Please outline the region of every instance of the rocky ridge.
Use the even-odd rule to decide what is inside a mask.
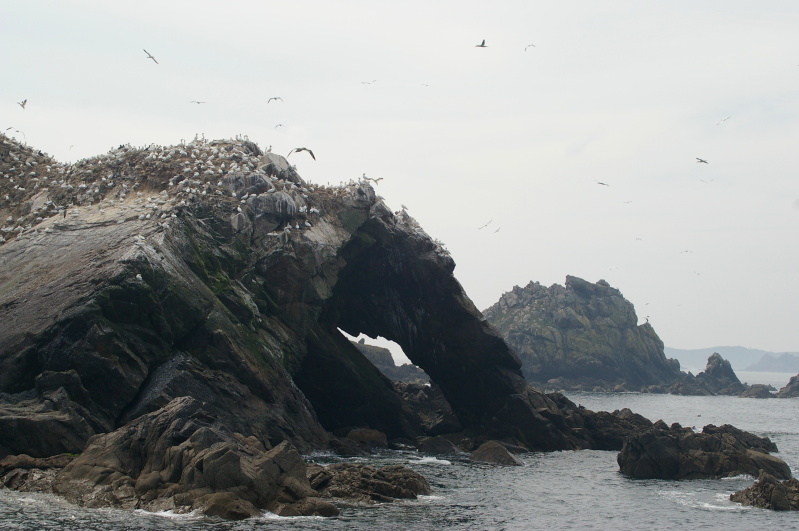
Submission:
[[[517,286],[502,296],[499,301],[483,312],[486,320],[496,328],[521,358],[523,374],[530,381],[544,388],[622,390],[640,390],[646,387],[670,384],[680,379],[679,362],[665,358],[662,342],[648,322],[639,325],[633,305],[616,289],[603,280],[591,283],[574,276],[568,276],[564,286],[555,284],[547,288],[534,281],[522,288]]]
[[[238,517],[264,508],[306,514],[329,512],[283,455],[322,449],[361,452],[348,434],[379,431],[386,440],[416,441],[445,432],[467,452],[494,438],[530,451],[593,448],[620,443],[618,436],[639,426],[621,414],[594,414],[557,395],[547,395],[530,388],[522,375],[518,358],[481,316],[453,276],[453,258],[404,211],[392,212],[365,179],[330,188],[305,182],[285,159],[246,140],[195,141],[174,146],[121,147],[94,158],[67,165],[0,135],[0,216],[6,220],[0,245],[0,451],[3,485],[56,490],[82,504],[132,507],[181,506]],[[433,395],[408,387],[399,390],[338,330],[393,340],[436,383]]]

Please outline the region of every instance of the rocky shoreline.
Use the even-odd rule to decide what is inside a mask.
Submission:
[[[357,456],[388,445],[469,453],[481,461],[513,465],[516,452],[589,449],[620,450],[628,437],[654,425],[632,411],[593,412],[577,406],[560,393],[545,394],[525,381],[520,359],[470,301],[453,275],[455,265],[448,252],[403,210],[392,212],[365,178],[332,188],[305,182],[287,160],[246,140],[196,141],[173,146],[124,147],[68,166],[0,134],[0,218],[5,219],[0,246],[0,479],[5,487],[53,492],[84,506],[202,511],[234,520],[267,510],[283,515],[333,515],[338,496],[353,504],[427,493],[426,481],[406,469],[337,466],[321,469],[301,457],[316,449]],[[392,383],[342,332],[394,340],[432,382]]]

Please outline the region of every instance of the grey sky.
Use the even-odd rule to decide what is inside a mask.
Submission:
[[[633,302],[642,323],[647,315],[665,344],[681,349],[728,344],[777,351],[799,351],[799,148],[799,3],[792,1],[425,1],[249,1],[133,2],[2,0],[0,4],[0,72],[0,128],[65,162],[99,154],[120,144],[174,144],[199,134],[211,139],[241,135],[284,155],[300,145],[313,149],[317,161],[300,152],[290,158],[306,181],[336,184],[365,175],[384,178],[375,188],[394,210],[404,204],[430,235],[444,242],[457,263],[455,274],[479,309],[485,309],[515,285],[563,283],[567,274],[609,282]]]

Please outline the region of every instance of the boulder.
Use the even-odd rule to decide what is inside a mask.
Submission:
[[[370,504],[377,502],[388,502],[398,499],[414,499],[419,495],[431,494],[430,487],[424,477],[404,466],[396,465],[378,468],[367,465],[348,463],[339,463],[323,466],[313,463],[308,465],[308,477],[311,486],[325,498],[341,499],[351,503]]]
[[[799,373],[798,375],[791,377],[788,383],[778,391],[777,396],[779,398],[792,398],[799,397]]]
[[[523,462],[512,454],[503,444],[497,441],[487,441],[479,446],[477,449],[470,454],[470,459],[473,461],[490,464],[512,466],[524,466]]]
[[[793,510],[799,510],[799,480],[792,478],[782,481],[762,470],[757,481],[751,486],[730,495],[730,500],[744,505],[780,511]]]
[[[419,443],[418,448],[419,452],[436,455],[456,455],[465,453],[446,437],[439,436],[425,438]]]
[[[172,401],[159,411],[145,415],[113,432],[93,437],[84,452],[61,470],[53,481],[53,491],[78,504],[93,507],[110,506],[159,510],[165,507],[199,509],[206,514],[236,519],[252,516],[260,510],[286,507],[316,495],[307,480],[305,463],[296,449],[286,441],[267,451],[258,439],[230,432],[205,411],[201,403],[191,397],[181,397]]]
[[[777,448],[768,438],[762,438],[728,425],[718,427],[711,425],[706,426],[701,433],[696,433],[690,428],[684,428],[677,424],[668,425],[658,420],[651,429],[631,435],[626,439],[617,459],[621,472],[628,476],[636,478],[682,479],[716,478],[746,474],[757,476],[761,470],[780,478],[791,478],[791,470],[784,461],[766,453]]]
[[[774,398],[777,396],[771,391],[774,389],[772,385],[758,384],[754,384],[746,390],[739,395],[737,395],[741,398],[758,398],[762,399],[769,398]]]

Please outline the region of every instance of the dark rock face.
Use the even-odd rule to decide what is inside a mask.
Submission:
[[[453,411],[449,403],[439,387],[434,383],[428,384],[416,382],[395,382],[395,388],[409,406],[418,419],[426,434],[432,436],[449,433],[461,432],[464,428]]]
[[[711,425],[706,426],[701,433],[696,433],[690,428],[684,428],[675,423],[670,427],[659,420],[650,430],[633,434],[626,439],[617,459],[622,473],[635,478],[685,479],[715,478],[745,474],[757,476],[761,470],[780,478],[791,478],[791,471],[785,462],[767,453],[778,449],[768,438],[762,438],[728,425],[718,427]]]
[[[799,397],[799,375],[791,377],[787,385],[780,389],[776,396],[779,398],[790,398]]]
[[[546,288],[533,281],[524,288],[517,287],[502,296],[499,301],[484,312],[486,320],[496,328],[521,358],[523,374],[530,381],[542,386],[571,389],[638,390],[647,386],[669,384],[680,378],[679,362],[665,358],[662,342],[648,322],[639,326],[633,305],[625,299],[620,292],[603,281],[592,283],[569,275],[564,286],[556,285]]]
[[[287,512],[330,511],[299,483],[278,478],[299,476],[282,471],[276,480],[267,455],[287,442],[301,451],[334,447],[358,451],[356,443],[339,437],[364,427],[384,433],[388,440],[458,430],[473,440],[502,439],[534,451],[596,447],[585,425],[591,413],[530,388],[521,374],[521,362],[470,301],[453,275],[454,262],[445,249],[426,234],[406,212],[392,213],[366,181],[333,188],[317,187],[303,181],[282,157],[260,151],[252,142],[196,141],[185,145],[137,149],[125,145],[104,155],[66,166],[0,135],[0,172],[15,175],[22,164],[28,176],[0,180],[0,218],[5,219],[0,252],[0,455],[26,453],[39,460],[63,453],[82,454],[55,476],[52,488],[83,504],[130,507],[195,506],[236,519],[268,505]],[[407,387],[399,390],[338,330],[393,340],[434,381],[432,395]],[[406,393],[429,403],[423,415],[403,398]]]
[[[782,481],[767,472],[761,471],[758,480],[751,486],[741,491],[736,492],[730,495],[730,500],[744,505],[780,511],[793,510],[799,510],[799,480],[792,478]]]

